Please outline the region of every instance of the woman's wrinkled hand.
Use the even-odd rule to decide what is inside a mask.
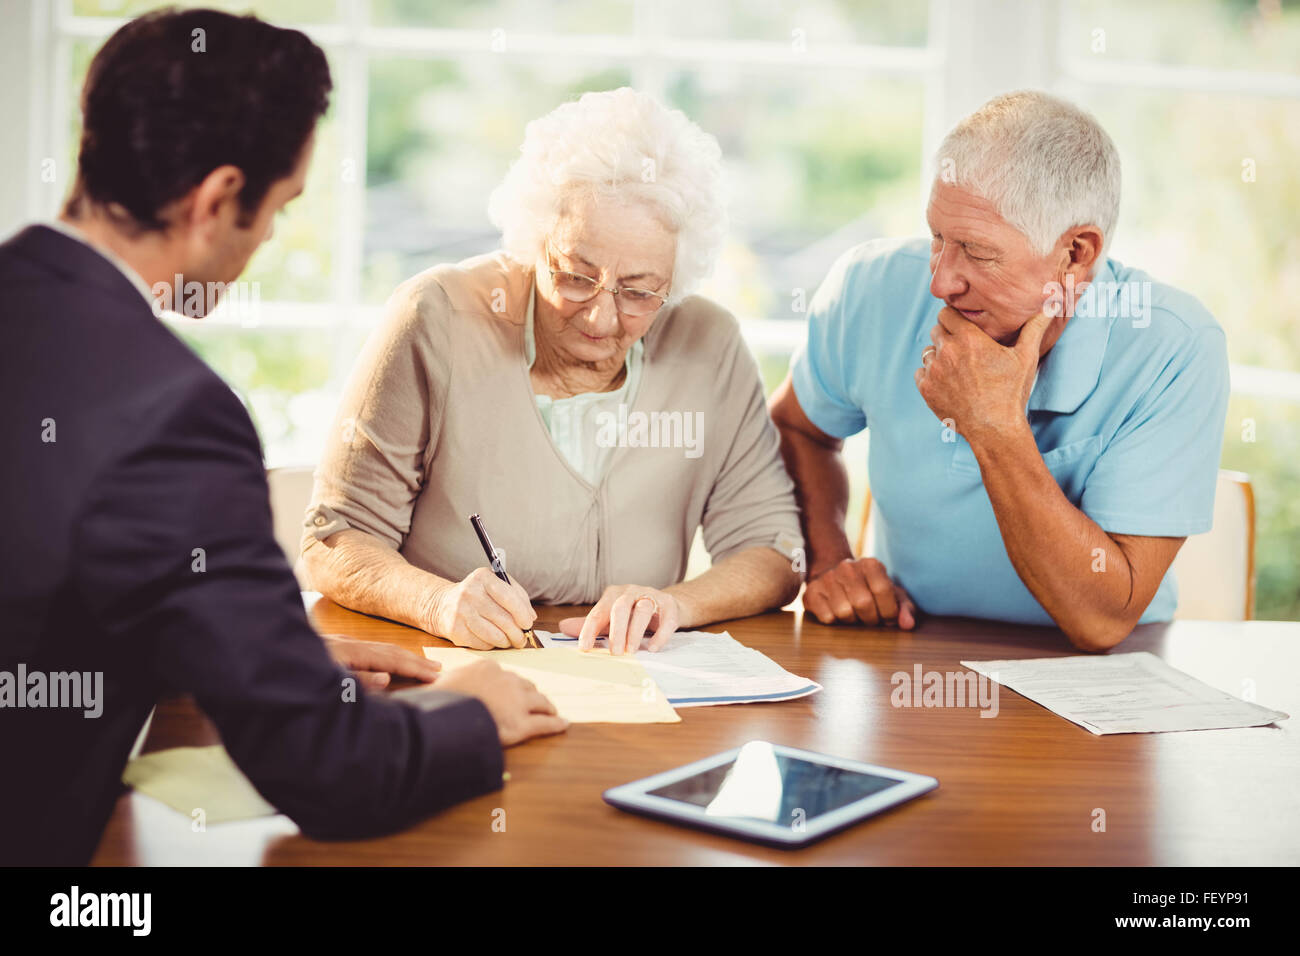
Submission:
[[[651,651],[660,650],[675,632],[683,616],[683,609],[678,599],[666,591],[635,585],[622,585],[608,587],[585,618],[567,618],[560,622],[561,631],[568,636],[579,638],[579,650],[586,651],[593,649],[598,636],[608,635],[608,646],[612,655],[631,654],[639,650],[648,630],[652,631],[647,649]]]
[[[480,650],[499,648],[521,648],[527,645],[524,631],[532,627],[536,617],[527,594],[516,580],[506,585],[488,567],[479,567],[460,582],[438,592],[434,597],[430,632],[459,646]]]

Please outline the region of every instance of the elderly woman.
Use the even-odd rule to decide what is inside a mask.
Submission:
[[[777,608],[795,597],[801,582],[802,550],[798,513],[754,362],[730,313],[689,291],[711,270],[724,239],[720,152],[713,137],[645,95],[626,89],[589,94],[528,125],[521,155],[490,200],[489,213],[503,235],[503,251],[430,269],[399,286],[353,373],[321,464],[306,522],[302,562],[315,587],[346,607],[406,623],[470,648],[520,647],[536,617],[530,603],[595,603],[590,614],[561,624],[587,650],[606,630],[613,653],[663,646],[674,631]],[[511,585],[493,575],[467,516],[480,511],[504,557]],[[694,535],[700,527],[713,565],[693,580],[682,581]]]

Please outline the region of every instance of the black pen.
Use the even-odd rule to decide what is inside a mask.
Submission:
[[[495,549],[478,513],[469,516],[470,521],[488,559],[490,568],[497,577],[508,585],[512,583],[506,573],[503,565],[499,560]],[[528,628],[523,632],[527,642],[525,647],[540,648],[544,647],[535,635],[532,628]]]

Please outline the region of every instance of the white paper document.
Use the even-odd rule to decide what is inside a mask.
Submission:
[[[964,665],[1096,734],[1160,732],[1256,727],[1287,719],[1289,715],[1236,698],[1173,668],[1150,652],[1137,652],[1100,656],[1079,656],[1026,660],[960,661]]]
[[[641,649],[633,656],[661,689],[674,708],[697,706],[790,700],[812,694],[823,688],[815,682],[790,673],[762,653],[745,646],[726,633],[686,631],[674,633],[664,648],[656,653]],[[578,639],[538,629],[534,632],[547,647],[576,647]],[[605,638],[599,638],[596,646],[605,646]]]

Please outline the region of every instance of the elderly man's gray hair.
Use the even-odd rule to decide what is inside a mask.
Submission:
[[[966,188],[992,203],[1003,219],[1023,233],[1037,254],[1046,256],[1064,232],[1076,226],[1095,225],[1102,230],[1104,247],[1109,247],[1118,216],[1121,182],[1120,158],[1111,138],[1090,114],[1063,100],[1038,91],[1021,91],[997,96],[961,121],[944,139],[936,155],[936,178]]]
[[[699,128],[680,111],[668,109],[646,94],[629,88],[588,93],[527,124],[520,156],[489,199],[489,219],[501,230],[505,252],[529,266],[537,260],[546,236],[568,201],[579,195],[645,203],[676,236],[677,245],[670,299],[675,301],[691,291],[711,272],[721,252],[727,229],[721,151],[716,139]]]

